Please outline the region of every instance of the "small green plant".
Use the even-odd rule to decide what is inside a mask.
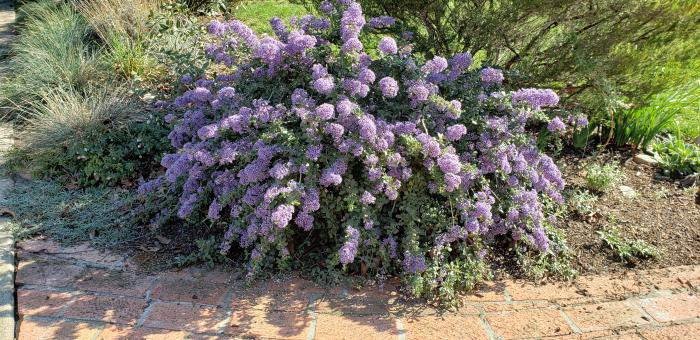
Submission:
[[[604,244],[611,248],[616,255],[625,263],[634,257],[641,258],[653,258],[659,256],[659,253],[657,249],[643,240],[628,240],[623,237],[616,228],[611,228],[596,232],[604,243]]]
[[[682,176],[689,175],[700,172],[700,147],[693,144],[687,143],[682,140],[671,135],[665,139],[656,143],[653,145],[654,155],[660,167],[675,176]]]
[[[593,204],[599,200],[597,196],[589,192],[588,190],[583,189],[579,190],[571,191],[568,196],[567,201],[568,206],[570,211],[581,216],[586,215],[591,213],[593,208]]]
[[[546,252],[535,254],[531,252],[522,252],[516,249],[515,254],[518,262],[522,269],[525,276],[537,280],[547,277],[556,277],[567,280],[573,279],[578,274],[571,264],[571,259],[573,254],[572,250],[568,247],[564,232],[560,229],[551,226],[546,229],[546,233],[551,242],[550,249]]]
[[[221,242],[212,236],[206,239],[201,239],[195,240],[196,250],[188,255],[183,255],[175,257],[175,265],[181,267],[202,262],[211,268],[220,263],[225,263],[231,260],[219,251],[219,246]]]
[[[119,89],[98,89],[82,95],[74,91],[58,89],[44,95],[41,102],[33,102],[26,110],[24,131],[21,136],[19,150],[15,156],[28,161],[27,166],[35,173],[39,175],[67,176],[69,181],[74,181],[81,186],[104,185],[113,185],[127,179],[134,179],[139,174],[147,175],[150,168],[168,147],[161,142],[167,135],[167,130],[161,117],[143,112],[140,104],[130,99]]]
[[[135,194],[127,190],[116,188],[89,188],[82,190],[69,190],[54,181],[35,180],[31,181],[18,181],[8,193],[3,205],[17,216],[10,221],[3,224],[0,228],[12,233],[19,239],[38,234],[47,236],[56,241],[67,244],[74,244],[82,242],[89,242],[94,246],[100,248],[121,248],[133,245],[137,239],[148,235],[149,231],[140,224],[133,222],[135,207]]]
[[[620,167],[614,164],[609,164],[601,165],[596,163],[590,166],[585,177],[586,183],[586,187],[591,190],[599,192],[608,192],[624,178],[624,174]]]

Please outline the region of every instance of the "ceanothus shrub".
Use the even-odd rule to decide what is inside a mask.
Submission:
[[[323,16],[293,19],[288,28],[277,18],[270,21],[277,37],[260,37],[240,21],[212,22],[208,28],[214,40],[205,50],[219,66],[216,73],[192,83],[191,77],[183,76],[190,88],[173,102],[174,111],[165,118],[174,125],[168,139],[177,151],[162,158],[165,174],[141,186],[144,191],[158,191],[178,198],[175,205],[164,209],[220,235],[222,253],[236,252],[245,258],[250,278],[263,269],[286,267],[300,258],[315,259],[324,269],[401,276],[416,295],[445,297],[470,287],[487,273],[487,248],[500,242],[538,253],[552,252],[548,230],[555,219],[543,207],[561,204],[564,182],[554,161],[537,149],[534,136],[525,129],[533,114],[558,103],[559,97],[551,90],[530,89],[502,92],[503,72],[493,68],[469,71],[473,58],[467,53],[423,61],[411,54],[410,34],[394,38],[381,33],[394,22],[388,17],[365,19],[359,4],[348,1],[322,4]],[[558,118],[550,124],[550,132],[559,132],[567,126]],[[365,48],[372,40],[367,36],[379,37],[377,48]]]

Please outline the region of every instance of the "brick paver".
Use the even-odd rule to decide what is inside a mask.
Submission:
[[[614,301],[601,303],[584,305],[564,308],[564,311],[583,332],[588,332],[642,325],[647,324],[651,321],[639,308],[628,302],[624,301]]]
[[[146,301],[142,299],[138,299],[114,296],[101,296],[85,295],[77,298],[75,302],[69,306],[63,315],[66,317],[85,320],[102,321],[106,322],[133,325],[137,322],[147,305]]]
[[[17,291],[18,307],[18,312],[20,316],[44,316],[49,317],[58,315],[74,297],[72,293],[41,290],[32,290],[20,289]]]
[[[656,321],[661,322],[680,321],[700,318],[700,297],[683,293],[669,296],[657,297],[642,299],[641,304],[643,307]]]
[[[571,283],[538,284],[524,281],[497,281],[483,283],[472,293],[461,298],[464,304],[459,310],[441,310],[423,302],[403,299],[396,281],[360,289],[342,286],[325,289],[299,277],[271,280],[246,288],[234,272],[196,267],[150,275],[140,274],[134,266],[121,266],[122,257],[103,253],[97,262],[84,257],[55,257],[63,251],[48,240],[25,243],[25,251],[20,257],[16,279],[19,317],[19,339],[220,339],[243,338],[288,339],[503,339],[551,338],[556,339],[700,339],[700,290],[700,266],[688,266],[632,273],[610,277],[601,275],[581,277]],[[96,254],[89,249],[78,248],[86,254]]]
[[[201,333],[214,333],[219,332],[226,317],[226,311],[218,307],[183,302],[181,303],[156,303],[150,310],[144,323],[144,326],[156,328],[162,328],[174,330],[184,330]]]
[[[534,310],[511,312],[505,312],[488,315],[486,319],[491,326],[495,333],[505,339],[518,339],[522,338],[564,335],[571,334],[573,331],[566,322],[558,310],[552,310],[542,309],[540,310]]]

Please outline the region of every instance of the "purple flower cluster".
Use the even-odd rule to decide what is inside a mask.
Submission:
[[[207,219],[222,232],[221,252],[239,248],[250,252],[249,270],[254,271],[272,257],[295,251],[287,245],[322,225],[325,231],[314,235],[334,262],[356,267],[358,258],[386,258],[385,268],[400,268],[405,275],[424,275],[456,255],[442,250],[467,244],[479,248],[501,236],[538,251],[548,249],[547,229],[552,223],[542,200],[561,202],[564,182],[553,160],[539,151],[525,128],[532,111],[557,104],[559,98],[552,90],[524,89],[509,93],[499,91],[504,73],[491,67],[471,72],[472,56],[461,52],[448,60],[437,55],[423,64],[389,37],[381,38],[375,58],[364,52],[360,38],[366,23],[360,5],[350,0],[320,3],[322,17],[306,16],[284,25],[278,18],[270,22],[276,37],[259,38],[240,22],[212,22],[208,28],[216,42],[206,47],[208,55],[226,71],[212,79],[182,82],[185,92],[175,100],[169,120],[173,126],[169,139],[176,151],[163,157],[164,175],[143,185],[141,189],[177,195],[177,216],[195,221]],[[369,26],[380,29],[394,24],[393,18],[371,18]],[[566,126],[558,116],[547,127],[555,133]],[[433,212],[439,216],[426,227],[418,216]],[[570,125],[584,125],[580,117],[571,117]]]
[[[480,75],[481,82],[486,86],[499,85],[503,82],[504,78],[503,73],[501,70],[489,67],[488,67],[481,70]]]
[[[349,264],[353,262],[357,253],[360,234],[358,230],[350,226],[346,226],[346,240],[344,244],[339,251],[340,262],[343,264]]]
[[[540,89],[528,88],[526,89],[522,89],[517,91],[512,94],[512,104],[517,105],[521,103],[524,103],[534,110],[539,110],[543,107],[557,105],[559,101],[558,95],[553,91],[549,89]]]
[[[388,55],[397,53],[398,49],[396,42],[393,38],[389,37],[385,37],[380,40],[378,47],[381,53]]]

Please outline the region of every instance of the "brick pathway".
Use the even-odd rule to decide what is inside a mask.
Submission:
[[[322,289],[303,279],[272,280],[249,289],[244,288],[235,272],[195,267],[153,275],[139,274],[138,269],[128,258],[94,250],[86,246],[62,248],[50,241],[33,240],[17,243],[19,262],[16,278],[18,291],[19,339],[225,339],[245,337],[294,339],[509,339],[538,338],[575,339],[605,338],[610,339],[683,339],[700,338],[700,265],[632,273],[622,276],[586,276],[573,283],[536,285],[527,282],[503,281],[484,284],[477,293],[464,297],[465,305],[459,311],[442,313],[423,304],[403,302],[392,283],[360,290],[347,287]]]

